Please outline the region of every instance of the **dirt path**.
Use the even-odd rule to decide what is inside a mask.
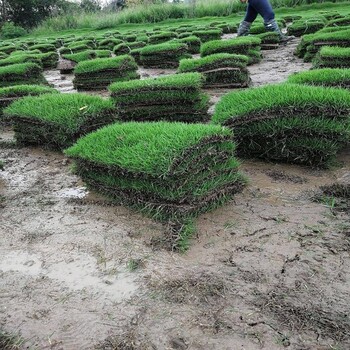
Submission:
[[[126,208],[112,206],[104,199],[86,190],[78,177],[71,174],[69,161],[61,154],[33,148],[11,149],[11,132],[7,130],[0,133],[0,159],[5,160],[5,170],[0,172],[0,328],[21,334],[34,349],[77,350],[107,349],[152,349],[233,350],[282,349],[303,350],[350,349],[349,265],[350,231],[349,215],[310,199],[320,185],[329,184],[350,175],[350,151],[345,151],[339,158],[339,167],[329,171],[317,171],[302,167],[243,161],[242,169],[250,179],[250,185],[230,203],[211,213],[203,215],[197,220],[198,232],[188,253],[182,255],[161,250],[151,244],[155,238],[164,236],[164,227]],[[263,64],[251,67],[253,81],[257,84],[267,83],[278,74],[283,80],[287,74],[275,59],[293,61],[291,70],[304,69],[304,64],[289,55],[291,47],[267,53]],[[276,71],[266,74],[267,65]]]

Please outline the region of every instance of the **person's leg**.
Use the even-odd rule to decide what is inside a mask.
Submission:
[[[274,19],[275,15],[269,0],[249,0],[249,6],[253,8],[256,12],[262,16],[264,20],[264,24]]]
[[[258,16],[258,12],[254,6],[249,2],[248,3],[246,14],[244,20],[245,21],[251,23],[253,23],[257,17]]]
[[[249,34],[250,29],[251,25],[257,17],[258,15],[258,13],[254,7],[249,3],[248,4],[246,14],[244,20],[241,22],[237,31],[237,36],[245,36]]]
[[[275,19],[275,15],[269,0],[249,0],[249,4],[254,7],[257,12],[263,17],[264,21],[264,25],[267,31],[270,31],[275,32],[279,35],[281,42],[285,42],[291,39],[291,38],[285,36],[281,31]]]

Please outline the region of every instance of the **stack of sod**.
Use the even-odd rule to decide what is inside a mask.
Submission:
[[[140,78],[137,72],[138,67],[133,57],[127,55],[110,58],[101,58],[88,61],[83,61],[78,63],[74,70],[75,78],[73,82],[76,89],[81,90],[93,90],[104,89],[113,82],[124,81]]]
[[[176,39],[176,42],[178,42],[186,44],[188,47],[188,52],[192,54],[198,54],[200,51],[201,42],[199,38],[195,36],[191,35],[193,36],[188,36],[180,39]]]
[[[2,110],[16,100],[26,96],[36,96],[44,94],[53,93],[58,93],[58,91],[52,88],[44,86],[36,85],[16,85],[10,87],[0,88],[0,115],[2,115]]]
[[[112,100],[106,100],[97,96],[92,96],[76,93],[71,94],[52,94],[35,97],[26,97],[14,102],[4,110],[4,116],[13,120],[16,140],[20,144],[29,144],[40,145],[55,149],[62,149],[71,145],[81,136],[115,121],[116,119],[114,106]]]
[[[280,41],[280,37],[278,33],[272,32],[264,32],[266,33],[258,34],[257,36],[261,41],[261,48],[262,50],[266,50],[277,49],[279,46]]]
[[[312,20],[302,20],[296,21],[288,27],[287,32],[288,35],[291,35],[299,37],[303,35],[308,34],[314,33],[323,28],[326,24],[325,20],[321,19],[314,19]]]
[[[141,64],[145,67],[166,68],[177,68],[180,60],[184,58],[188,57],[188,47],[186,44],[174,42],[165,43],[156,45],[149,45],[145,47],[140,50],[140,60]]]
[[[149,36],[148,41],[151,44],[158,44],[166,42],[172,39],[177,37],[177,33],[175,32],[162,32]]]
[[[323,46],[316,56],[315,60],[313,62],[314,67],[342,68],[350,68],[350,47],[342,48],[344,47],[335,47]]]
[[[59,57],[58,53],[56,52],[46,52],[48,53],[44,53],[36,55],[41,61],[43,68],[56,68],[58,63]]]
[[[189,72],[199,72],[203,74],[205,78],[205,88],[237,88],[247,87],[250,82],[249,73],[246,67],[249,61],[248,56],[223,53],[220,54],[215,54],[197,59],[189,59],[181,60],[178,71],[182,73]]]
[[[79,62],[93,59],[97,58],[97,55],[95,51],[91,50],[86,50],[88,51],[83,51],[78,53],[72,54],[67,54],[61,55],[62,59],[59,64],[59,69],[61,74],[68,74],[72,73],[75,67]]]
[[[112,50],[115,46],[120,44],[124,42],[120,39],[113,38],[109,38],[107,39],[106,39],[99,41],[98,46],[99,49],[105,49]]]
[[[206,42],[214,40],[218,40],[222,36],[223,32],[221,29],[208,29],[204,30],[194,30],[191,34],[200,38],[201,42]]]
[[[326,68],[322,69],[316,69],[308,71],[302,72],[292,75],[288,79],[288,83],[321,86],[335,87],[344,88],[350,89],[350,69],[337,69]]]
[[[77,46],[63,47],[58,51],[62,54],[70,54],[77,53],[83,51],[90,50],[91,48],[90,46],[84,45],[75,45]]]
[[[112,98],[116,102],[121,120],[134,120],[139,121],[158,120],[193,122],[200,122],[208,118],[207,112],[209,99],[208,95],[201,92],[203,81],[202,75],[198,73],[187,73],[154,78],[152,78],[112,84],[109,88]]]
[[[340,18],[334,19],[330,21],[327,25],[327,27],[334,27],[349,26],[350,24],[350,15],[347,16],[342,18]]]
[[[213,123],[224,125],[233,129],[238,148],[238,154],[243,157],[255,157],[273,160],[290,162],[316,166],[328,166],[340,149],[350,141],[350,94],[347,90],[292,84],[283,84],[279,85],[272,85],[228,94],[217,104],[215,113],[213,117]]]
[[[30,50],[38,50],[44,53],[52,52],[56,50],[56,47],[54,45],[48,44],[38,44],[30,47]]]
[[[41,59],[37,57],[38,55],[29,54],[24,52],[23,53],[14,55],[11,55],[6,58],[2,59],[0,59],[0,67],[7,66],[15,64],[19,64],[31,62],[40,65],[42,64]]]
[[[334,32],[325,32],[312,34],[304,36],[302,40],[298,46],[296,52],[299,57],[303,57],[305,61],[311,61],[315,56],[320,49],[324,46],[331,46],[350,47],[350,28],[345,30],[341,30]]]
[[[8,86],[26,84],[42,84],[46,83],[46,81],[42,74],[42,68],[38,65],[34,63],[24,63],[22,64],[15,64],[7,66],[0,67],[0,87],[4,87]]]
[[[113,52],[116,56],[121,55],[129,54],[130,53],[130,49],[128,45],[124,42],[117,45],[113,48]]]
[[[72,54],[64,54],[63,53],[62,58],[75,62],[75,63],[79,63],[79,62],[93,59],[97,58],[97,55],[95,51],[93,50],[86,50],[88,51],[83,51],[78,53]]]
[[[222,30],[223,34],[236,33],[238,28],[238,26],[234,24],[230,24],[223,22],[224,23],[219,23],[213,26],[214,27],[215,27]]]
[[[238,171],[238,163],[234,157],[235,148],[230,130],[215,125],[156,122],[144,123],[131,122],[111,125],[92,133],[81,139],[64,153],[75,159],[77,171],[88,185],[113,198],[122,204],[136,208],[153,217],[161,220],[172,219],[180,220],[195,216],[221,205],[234,194],[242,189],[244,182],[242,176]]]
[[[256,37],[239,37],[239,38],[224,40],[217,40],[204,43],[201,47],[200,53],[202,57],[217,53],[229,53],[236,54],[245,55],[249,57],[249,64],[258,63],[261,59],[261,55],[260,50],[261,40]]]
[[[0,53],[9,54],[17,50],[16,46],[12,45],[8,45],[0,47]]]

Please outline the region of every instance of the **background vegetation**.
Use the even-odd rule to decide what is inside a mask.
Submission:
[[[113,28],[121,24],[134,23],[154,23],[169,19],[202,18],[208,16],[229,16],[244,10],[246,5],[241,4],[239,0],[187,0],[183,2],[176,0],[169,4],[166,0],[110,0],[106,3],[101,0],[82,0],[78,2],[72,2],[68,0],[0,0],[0,38],[9,39],[25,35],[29,29],[35,34],[50,34],[59,31],[75,29],[86,29],[95,30]],[[312,4],[317,7],[316,3],[323,4],[326,0],[270,0],[274,8],[289,7]],[[340,2],[345,0],[331,0],[331,2]]]

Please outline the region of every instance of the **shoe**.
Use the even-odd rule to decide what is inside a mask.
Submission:
[[[250,28],[252,23],[246,21],[242,21],[239,26],[238,30],[237,31],[237,36],[247,36],[249,34]]]
[[[290,41],[295,39],[295,37],[293,36],[287,36],[281,32],[280,28],[279,28],[278,24],[275,19],[274,19],[267,22],[265,22],[264,25],[266,30],[271,32],[275,32],[279,35],[281,44],[286,44]]]

